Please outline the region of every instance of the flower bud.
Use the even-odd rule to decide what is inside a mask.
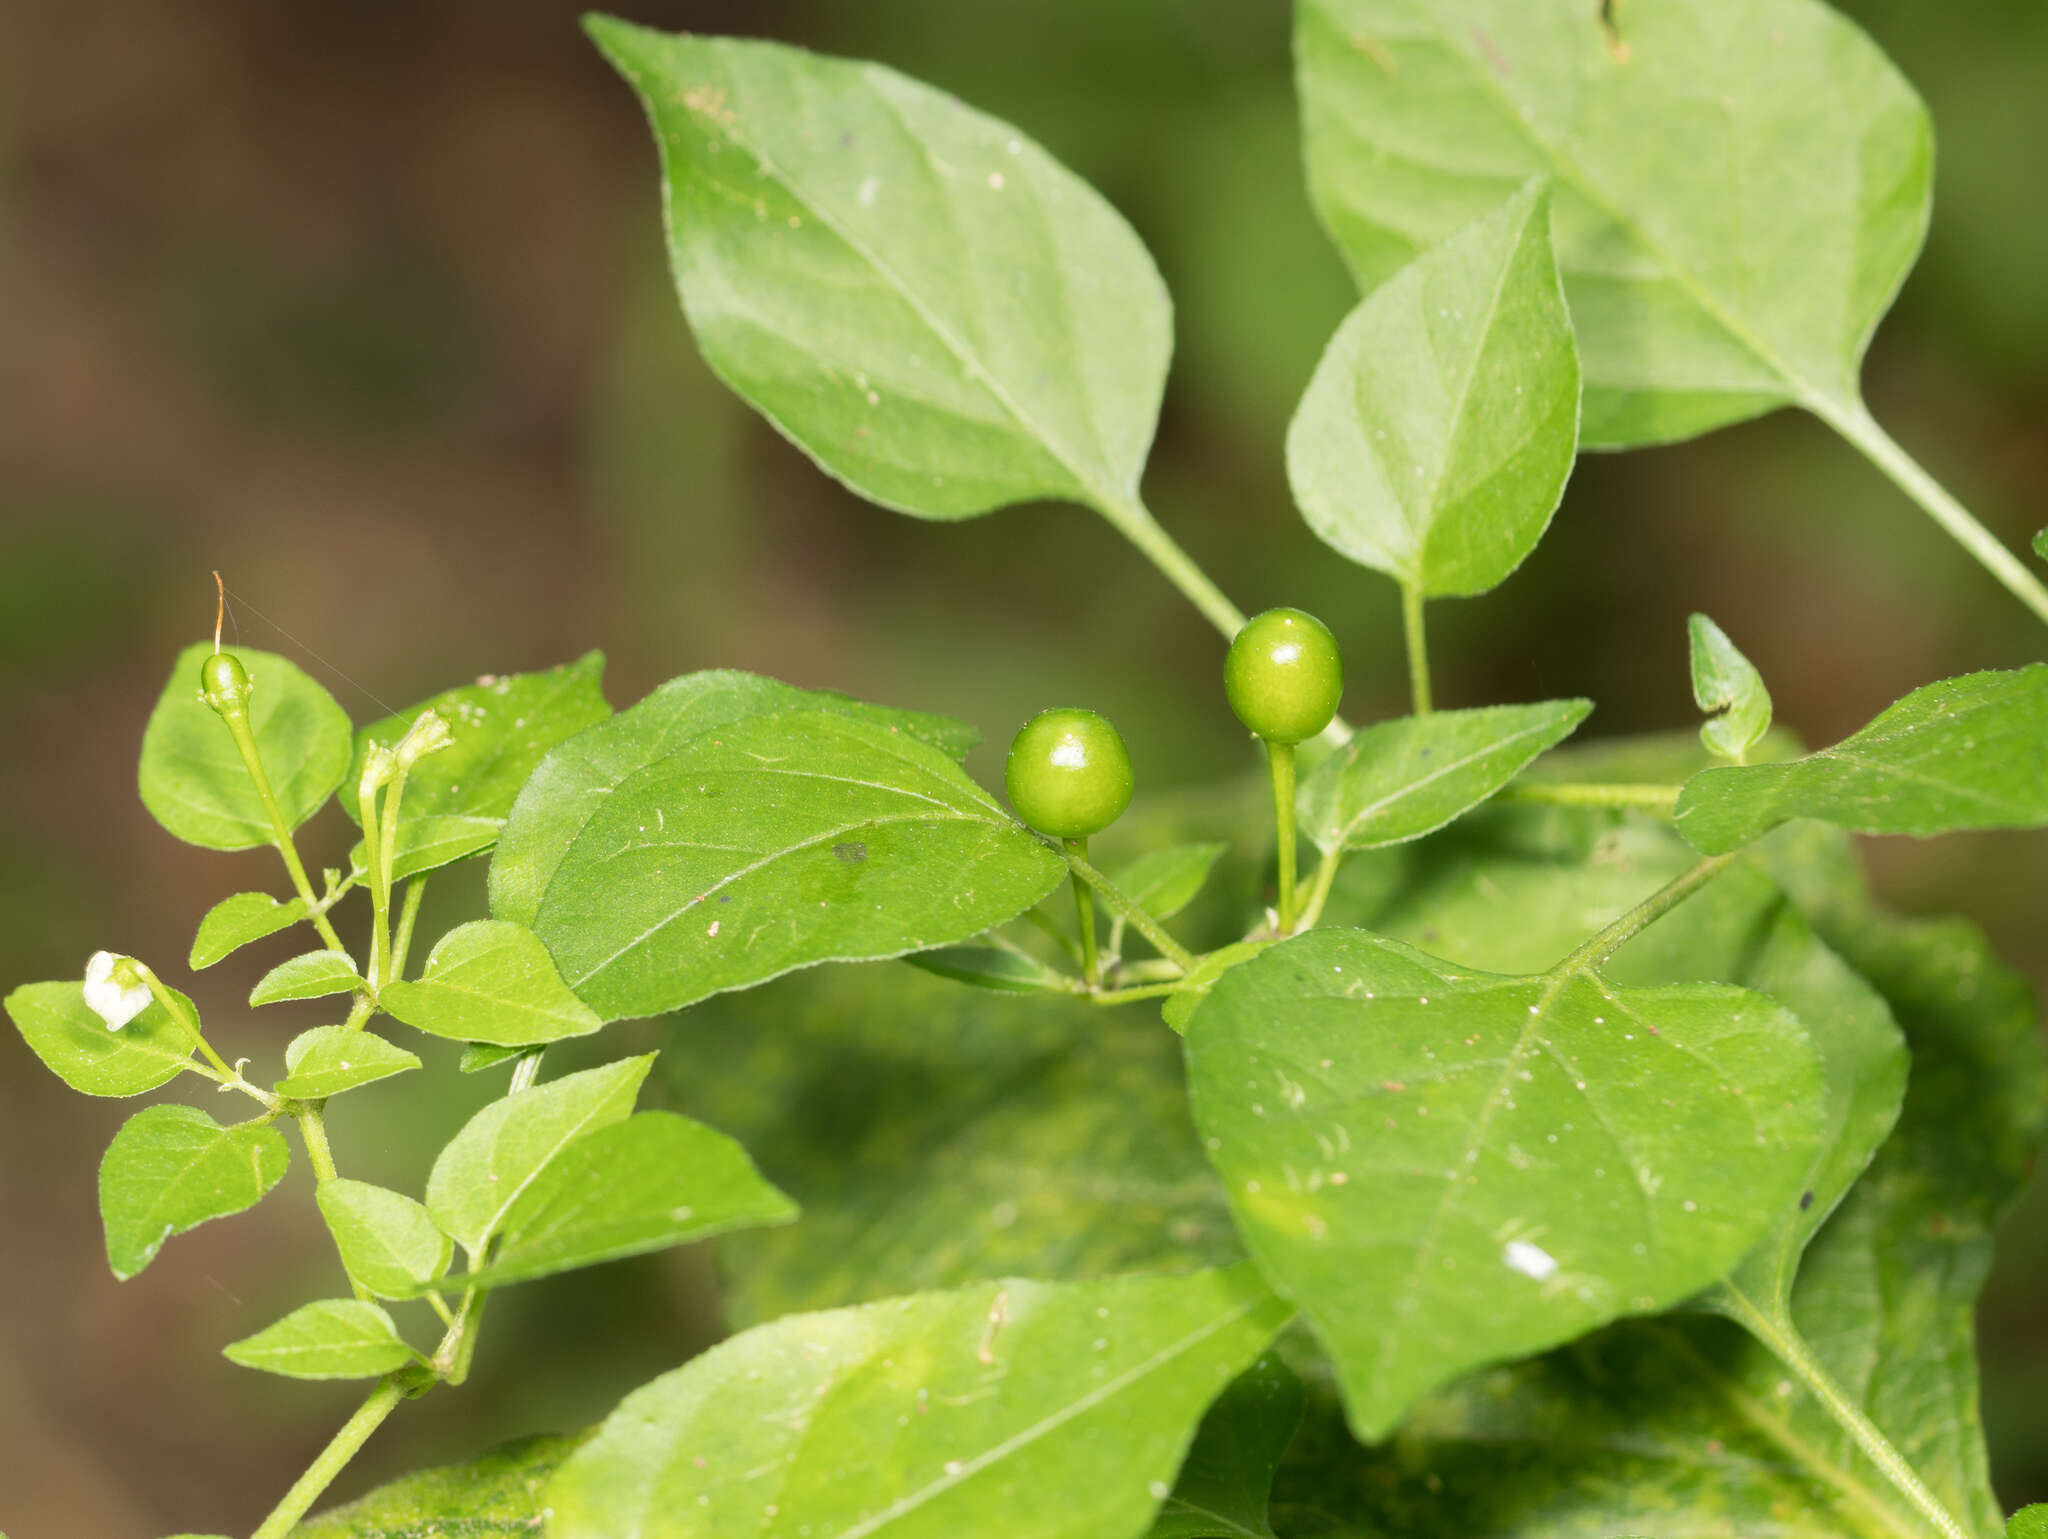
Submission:
[[[213,710],[224,717],[246,713],[253,686],[244,667],[231,652],[217,651],[204,658],[201,667],[201,699]]]
[[[95,952],[86,965],[83,989],[86,1004],[103,1020],[110,1031],[122,1029],[149,1005],[153,996],[147,980],[147,970],[133,958],[104,951]]]

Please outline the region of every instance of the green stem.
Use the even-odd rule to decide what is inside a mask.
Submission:
[[[1674,785],[1615,783],[1517,782],[1502,790],[1497,798],[1501,802],[1600,808],[1649,810],[1669,816],[1673,813],[1683,787]]]
[[[1071,872],[1071,881],[1077,909],[1083,978],[1091,990],[1099,987],[1101,980],[1100,958],[1097,945],[1094,906],[1091,892],[1078,871]],[[1066,839],[1063,846],[1072,861],[1085,863],[1087,848],[1086,839]]]
[[[1413,714],[1418,716],[1430,714],[1433,708],[1424,611],[1426,599],[1419,586],[1404,582],[1401,586],[1403,627],[1409,668]]]
[[[1268,741],[1267,746],[1273,790],[1277,836],[1278,901],[1279,929],[1282,934],[1292,933],[1296,916],[1296,881],[1295,749],[1293,744]]]
[[[1594,935],[1551,969],[1552,975],[1596,969],[1629,940],[1704,887],[1736,858],[1734,852],[1706,857]]]
[[[1789,1321],[1759,1309],[1743,1294],[1725,1286],[1717,1291],[1715,1303],[1761,1342],[1802,1384],[1857,1444],[1867,1458],[1944,1539],[1970,1539],[1970,1535],[1869,1417],[1850,1400]]]
[[[134,965],[156,1001],[180,1027],[218,1073],[223,1083],[247,1087],[239,1073],[228,1064],[206,1039],[199,1022],[183,1000],[165,986],[146,965],[136,961]]]
[[[273,840],[281,855],[295,890],[308,907],[309,917],[326,945],[333,950],[346,951],[314,892],[307,873],[297,851],[292,833],[276,800],[260,756],[245,709],[222,712],[222,719],[230,731],[259,800],[272,826]]]
[[[426,875],[413,878],[408,884],[393,945],[390,969],[392,979],[403,978],[416,925],[426,886]]]
[[[1096,991],[1090,996],[1095,1004],[1107,1006],[1167,996],[1181,992],[1184,986],[1180,981],[1137,986],[1126,988]]]
[[[377,793],[384,783],[384,778],[374,760],[366,766],[358,791],[358,813],[364,836],[364,857],[373,911],[372,920],[369,965],[365,975],[374,990],[385,975],[390,942],[388,925],[390,881],[381,869],[382,836],[377,806]]]
[[[323,1186],[338,1179],[338,1174],[324,1126],[323,1102],[315,1101],[297,1101],[289,1103],[291,1112],[296,1120],[318,1183]],[[350,1274],[350,1288],[358,1300],[368,1302],[371,1296],[367,1288]]]
[[[1884,431],[1859,399],[1847,403],[1825,398],[1811,398],[1804,403],[1869,459],[2043,622],[2048,622],[2048,587]]]
[[[1102,872],[1090,864],[1083,856],[1068,847],[1066,857],[1070,870],[1096,892],[1111,910],[1124,916],[1132,927],[1144,935],[1163,956],[1180,966],[1184,973],[1192,971],[1197,964],[1195,956],[1173,939],[1161,925],[1126,895]]]
[[[372,1394],[341,1429],[253,1534],[252,1539],[284,1539],[374,1432],[404,1398],[406,1392],[397,1375],[385,1377]]]
[[[1022,916],[1054,941],[1067,956],[1079,967],[1082,959],[1078,944],[1073,937],[1065,933],[1052,919],[1037,908],[1032,908]]]
[[[1325,854],[1320,862],[1299,922],[1301,930],[1312,929],[1318,922],[1332,889],[1344,852],[1341,848]]]
[[[1246,622],[1246,616],[1225,596],[1136,498],[1126,501],[1106,499],[1097,504],[1097,511],[1119,531],[1228,639],[1233,639]]]
[[[380,933],[388,925],[394,879],[400,806],[409,770],[408,762],[401,756],[393,770],[384,794],[378,866],[381,883],[381,901],[378,906]],[[383,956],[382,970],[374,979],[375,987],[380,988],[392,980],[394,969],[395,945],[387,940]],[[365,824],[366,845],[370,835]]]

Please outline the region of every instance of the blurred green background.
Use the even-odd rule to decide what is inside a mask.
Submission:
[[[601,645],[616,704],[684,670],[732,665],[973,719],[996,741],[1043,703],[1088,703],[1120,720],[1146,786],[1190,784],[1250,763],[1215,684],[1223,643],[1092,515],[1058,506],[933,527],[859,505],[720,390],[699,364],[662,272],[653,153],[635,105],[582,39],[569,3],[30,0],[0,14],[0,985],[74,973],[102,945],[175,963],[205,907],[236,889],[282,886],[271,856],[218,857],[174,844],[133,797],[135,747],[171,655],[212,623],[211,567],[225,570],[241,639],[296,656],[362,720],[479,673],[549,665]],[[1148,491],[1157,512],[1246,609],[1297,602],[1329,618],[1351,658],[1353,719],[1399,711],[1403,681],[1392,587],[1325,552],[1292,516],[1281,469],[1281,432],[1324,339],[1355,298],[1301,191],[1283,0],[676,0],[632,9],[651,25],[764,34],[890,62],[1017,122],[1111,196],[1153,247],[1177,300],[1178,353]],[[1450,705],[1587,693],[1601,734],[1687,724],[1683,615],[1710,610],[1766,672],[1784,721],[1822,742],[1930,678],[2041,657],[2043,633],[1888,484],[1815,423],[1787,414],[1678,448],[1582,462],[1547,542],[1495,596],[1432,608],[1440,696]],[[106,1272],[94,1207],[96,1159],[128,1108],[68,1095],[8,1032],[0,1045],[0,1523],[17,1539],[139,1539],[176,1529],[246,1531],[354,1403],[355,1389],[260,1381],[216,1353],[332,1279],[301,1168],[262,1213],[199,1230],[125,1287]],[[1934,235],[1869,365],[1872,406],[1895,434],[2015,546],[2048,517],[2048,219],[2039,161],[2048,130],[2048,11],[2036,0],[1862,0],[1851,6],[1931,100],[1942,144]],[[338,1490],[527,1431],[583,1425],[715,1330],[701,1256],[626,1263],[505,1297],[473,1389],[409,1409]],[[1987,1419],[2007,1503],[2048,1497],[2048,1200],[2042,1182],[2008,1226],[1983,1316]],[[2048,979],[2048,840],[2037,833],[1867,847],[1880,889],[1905,911],[1967,910],[2038,984]],[[416,1186],[435,1143],[489,1087],[427,1075],[333,1118],[352,1174]],[[232,1008],[271,953],[258,948],[205,976],[197,993],[227,1050],[269,1054],[319,1014],[253,1023]],[[477,875],[435,883],[428,923],[450,924],[481,907]],[[332,810],[310,829],[309,851],[338,861],[352,835]]]

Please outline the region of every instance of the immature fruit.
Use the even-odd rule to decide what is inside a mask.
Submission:
[[[1273,743],[1294,744],[1319,735],[1334,718],[1343,688],[1342,660],[1337,642],[1329,629],[1313,616],[1294,608],[1275,608],[1254,617],[1238,633],[1230,646],[1225,665],[1225,689],[1234,714],[1257,736]]]
[[[1006,787],[1011,804],[1028,824],[1046,834],[1065,839],[1084,839],[1111,825],[1128,805],[1133,791],[1132,767],[1125,744],[1114,726],[1102,716],[1084,709],[1051,709],[1031,719],[1013,740],[1006,766]]]
[[[251,694],[251,682],[240,661],[229,652],[215,652],[204,658],[201,667],[201,692],[204,702],[219,714],[226,715],[245,710]]]

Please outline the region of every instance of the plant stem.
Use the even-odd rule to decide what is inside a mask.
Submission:
[[[1162,955],[1180,966],[1184,972],[1192,972],[1198,960],[1166,932],[1161,925],[1126,895],[1104,874],[1073,849],[1067,848],[1066,857],[1071,871],[1102,897],[1108,907],[1126,918],[1130,925],[1146,937]]]
[[[1815,396],[1804,404],[1843,436],[1932,517],[1934,521],[2038,617],[2048,623],[2048,588],[1997,538],[1898,445],[1875,420],[1860,400],[1846,402]]]
[[[408,884],[394,941],[390,966],[391,979],[403,978],[416,924],[424,895],[427,877],[423,875],[413,878]]]
[[[181,999],[164,985],[146,965],[138,962],[134,964],[157,1002],[184,1031],[226,1083],[242,1084],[241,1076],[221,1056],[206,1039],[199,1022]]]
[[[1095,505],[1104,518],[1140,551],[1227,639],[1233,639],[1247,618],[1212,582],[1136,497],[1126,500],[1105,498]]]
[[[1553,975],[1575,970],[1586,971],[1599,967],[1622,945],[1705,886],[1735,859],[1734,852],[1706,857],[1594,935],[1550,970]]]
[[[1126,988],[1096,991],[1091,997],[1094,1003],[1105,1006],[1114,1005],[1170,995],[1181,992],[1184,984],[1177,982],[1142,985]]]
[[[1022,917],[1054,941],[1065,954],[1079,967],[1081,961],[1080,949],[1074,938],[1066,934],[1052,919],[1037,908],[1027,910]]]
[[[1296,915],[1296,881],[1295,748],[1292,743],[1267,742],[1276,817],[1279,929],[1283,934],[1292,932]]]
[[[1344,853],[1341,848],[1325,854],[1319,864],[1308,898],[1299,920],[1299,927],[1304,930],[1311,929],[1317,924],[1330,894]]]
[[[409,763],[402,757],[397,761],[385,790],[381,827],[378,836],[381,841],[377,867],[381,882],[380,901],[378,905],[378,933],[383,934],[388,924],[395,870],[399,810],[409,769]],[[392,980],[395,948],[388,940],[383,953],[381,970],[372,982],[379,989]],[[372,836],[367,822],[365,828],[366,847]]]
[[[1907,1501],[1946,1539],[1970,1539],[1970,1535],[1875,1424],[1851,1400],[1831,1376],[1790,1321],[1777,1314],[1766,1314],[1738,1290],[1723,1286],[1716,1293],[1714,1306],[1727,1312],[1769,1350],[1798,1379]]]
[[[1419,586],[1411,583],[1401,583],[1403,625],[1409,666],[1413,714],[1418,716],[1430,714],[1433,708],[1424,611],[1425,597]]]
[[[365,975],[372,989],[376,988],[387,967],[386,958],[390,945],[388,919],[390,886],[388,875],[380,871],[382,842],[377,807],[377,794],[385,779],[372,748],[372,759],[367,763],[358,791],[358,813],[364,836],[364,856],[373,910],[369,962]]]
[[[317,1181],[323,1185],[338,1178],[338,1173],[324,1127],[323,1102],[311,1101],[291,1102],[292,1113],[298,1123]]]
[[[1601,808],[1631,808],[1658,812],[1666,816],[1672,815],[1682,790],[1681,786],[1669,785],[1619,783],[1517,782],[1502,790],[1496,798],[1502,802]]]
[[[385,1377],[371,1395],[340,1430],[253,1535],[251,1539],[284,1539],[406,1394],[396,1374]]]
[[[336,951],[346,951],[314,892],[289,827],[275,798],[245,711],[223,712],[222,719],[231,733],[257,796],[272,826],[273,840],[280,853],[296,892],[308,906],[310,919],[326,945]]]
[[[1100,987],[1101,973],[1095,926],[1095,914],[1092,894],[1076,868],[1070,874],[1076,904],[1080,937],[1083,979],[1091,990]],[[1087,850],[1086,839],[1066,839],[1064,847],[1072,862],[1085,863]]]

